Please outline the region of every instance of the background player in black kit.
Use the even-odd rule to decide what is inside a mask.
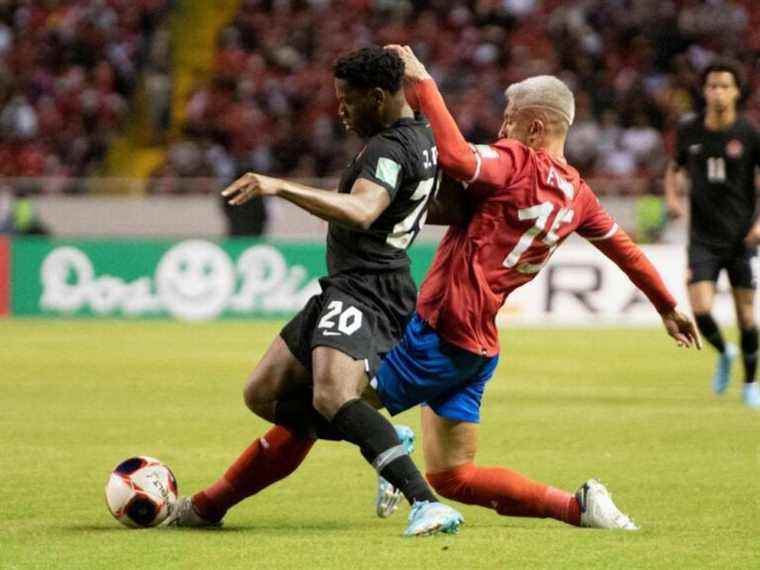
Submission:
[[[756,283],[752,265],[760,239],[760,226],[757,222],[755,176],[755,168],[760,165],[760,134],[747,120],[739,115],[738,108],[742,95],[743,81],[740,67],[732,61],[715,61],[702,72],[702,86],[705,103],[705,112],[687,120],[678,129],[675,160],[669,165],[665,180],[665,193],[670,214],[678,218],[685,213],[679,199],[680,173],[685,173],[690,181],[690,219],[688,289],[690,301],[700,332],[720,352],[713,381],[713,390],[722,395],[730,381],[731,365],[737,353],[736,347],[725,341],[717,324],[711,315],[717,278],[721,270],[727,270],[731,284],[741,336],[741,346],[745,371],[743,402],[754,408],[760,408],[760,393],[756,381],[758,346],[758,332],[755,320],[754,296]]]
[[[413,507],[405,535],[421,535],[456,531],[462,518],[455,510],[438,502],[388,420],[360,397],[383,354],[389,351],[401,336],[416,303],[416,291],[406,250],[419,232],[436,179],[436,150],[432,132],[426,121],[415,117],[405,98],[402,83],[404,67],[398,55],[378,47],[360,49],[339,59],[333,68],[340,115],[346,127],[369,140],[344,171],[337,193],[252,173],[243,176],[222,192],[232,205],[242,204],[255,196],[279,196],[328,221],[327,252],[328,276],[321,280],[322,294],[313,297],[296,317],[286,325],[252,373],[245,390],[246,405],[258,415],[278,425],[253,443],[218,481],[205,490],[181,501],[170,521],[181,526],[203,526],[219,522],[229,507],[291,473],[307,454],[316,437],[347,440],[359,446],[364,457],[393,486],[400,489]]]

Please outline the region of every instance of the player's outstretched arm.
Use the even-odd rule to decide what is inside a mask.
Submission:
[[[617,229],[612,236],[590,242],[615,263],[647,297],[659,313],[668,334],[676,340],[678,346],[687,348],[693,345],[700,349],[702,345],[695,325],[689,317],[676,310],[676,303],[656,269],[643,252],[630,238],[623,230]]]
[[[429,120],[433,131],[438,153],[438,164],[449,174],[459,180],[470,182],[476,177],[478,166],[477,158],[471,147],[464,138],[448,109],[435,83],[423,65],[408,46],[390,45],[385,48],[395,51],[405,63],[405,79],[407,83],[407,91],[412,99],[416,100],[420,110]]]
[[[664,179],[664,189],[666,204],[668,215],[674,218],[681,218],[685,213],[680,194],[682,170],[675,161],[670,160],[666,168]]]
[[[293,182],[248,172],[231,184],[221,192],[231,205],[241,205],[256,196],[278,196],[291,202],[314,215],[328,221],[337,222],[351,227],[367,229],[390,204],[390,195],[384,187],[365,179],[358,179],[349,193],[341,193],[314,188]]]

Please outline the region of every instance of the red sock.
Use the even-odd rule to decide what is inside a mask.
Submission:
[[[290,475],[302,462],[316,440],[296,436],[285,428],[276,425],[263,436],[254,441],[239,457],[217,482],[192,497],[193,506],[204,519],[215,522],[221,520],[228,509],[250,496],[255,494],[270,485]]]
[[[576,498],[570,493],[532,481],[514,470],[498,467],[478,467],[472,464],[465,464],[445,472],[437,473],[428,473],[427,477],[434,489],[443,496],[467,504],[473,504],[494,509],[502,515],[543,518],[552,518],[576,526],[580,526],[580,506]]]

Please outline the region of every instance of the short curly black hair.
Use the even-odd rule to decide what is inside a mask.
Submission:
[[[393,93],[398,92],[401,87],[404,73],[404,64],[399,55],[394,52],[378,46],[371,46],[352,51],[338,58],[333,66],[334,77],[346,81],[350,86],[358,88],[373,88],[378,87]]]
[[[731,74],[739,91],[743,97],[745,93],[745,79],[742,67],[738,61],[728,58],[718,58],[710,62],[701,72],[701,87],[704,88],[709,74],[715,72],[726,72]]]

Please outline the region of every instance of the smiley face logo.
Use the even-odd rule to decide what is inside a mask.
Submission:
[[[215,244],[201,240],[190,240],[179,243],[169,250],[162,258],[156,270],[156,282],[158,294],[162,304],[174,317],[186,320],[202,320],[215,318],[224,310],[235,287],[235,275],[233,266],[227,254]]]

